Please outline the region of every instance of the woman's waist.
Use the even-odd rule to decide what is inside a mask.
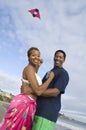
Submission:
[[[14,97],[14,100],[17,101],[17,100],[20,101],[27,103],[36,103],[36,97],[34,97],[34,96],[23,93],[20,94]]]
[[[32,100],[36,100],[37,98],[38,97],[34,94],[28,94],[29,98]]]

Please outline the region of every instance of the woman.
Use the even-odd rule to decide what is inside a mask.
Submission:
[[[54,77],[54,73],[52,71],[49,75],[49,77],[47,81],[43,84],[42,83],[40,79],[37,74],[38,69],[40,65],[41,60],[40,59],[40,52],[38,48],[33,47],[29,49],[27,53],[29,64],[25,67],[23,71],[22,82],[21,92],[23,92],[23,93],[18,95],[13,98],[11,102],[8,110],[5,116],[1,125],[0,130],[31,130],[32,122],[33,118],[36,108],[36,100],[37,96],[41,95],[46,89]],[[28,87],[28,92],[26,92],[26,88]]]

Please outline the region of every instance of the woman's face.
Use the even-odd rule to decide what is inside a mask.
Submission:
[[[36,66],[37,65],[39,64],[40,58],[40,52],[37,50],[32,50],[30,55],[29,58],[29,63]]]

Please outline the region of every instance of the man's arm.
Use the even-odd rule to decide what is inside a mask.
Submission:
[[[45,91],[41,96],[48,97],[56,96],[60,94],[60,90],[56,88],[50,88],[46,90]]]

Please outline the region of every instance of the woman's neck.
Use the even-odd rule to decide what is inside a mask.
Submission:
[[[32,66],[36,74],[38,71],[38,69],[39,67],[32,64],[28,64],[31,66]]]

